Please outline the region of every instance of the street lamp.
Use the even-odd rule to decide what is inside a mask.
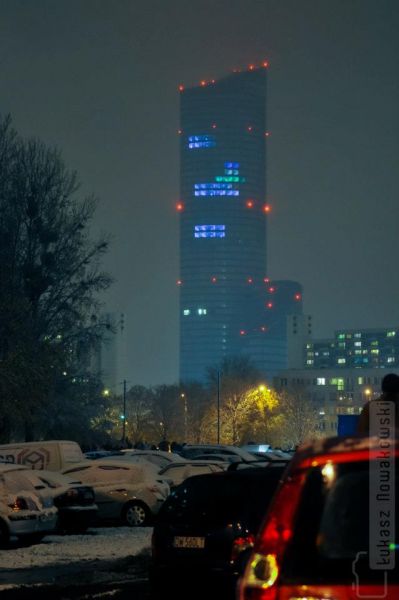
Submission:
[[[217,444],[220,444],[220,372],[218,369],[217,374]]]
[[[187,418],[188,414],[187,399],[185,393],[181,393],[180,396],[184,402],[184,442],[187,442]]]

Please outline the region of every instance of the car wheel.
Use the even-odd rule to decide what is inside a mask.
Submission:
[[[10,538],[9,531],[7,525],[3,522],[0,521],[0,548],[5,548],[8,546]]]
[[[122,519],[125,525],[132,527],[143,526],[148,524],[149,518],[149,510],[144,504],[137,502],[129,502],[124,508],[122,514]]]

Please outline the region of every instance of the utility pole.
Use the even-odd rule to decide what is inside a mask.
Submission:
[[[122,445],[125,446],[126,444],[126,383],[127,383],[125,379],[123,381],[123,405],[122,426]]]

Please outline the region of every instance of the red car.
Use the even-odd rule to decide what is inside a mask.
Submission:
[[[399,569],[398,544],[399,514],[398,510],[399,494],[395,472],[398,468],[399,445],[397,440],[372,438],[326,438],[304,446],[296,453],[279,486],[266,514],[244,573],[238,582],[238,600],[360,600],[365,598],[399,600]]]

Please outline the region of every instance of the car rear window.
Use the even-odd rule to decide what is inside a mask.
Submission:
[[[232,520],[243,519],[250,527],[258,527],[273,495],[283,472],[283,468],[262,468],[236,472],[227,472],[193,476],[187,479],[175,489],[164,503],[158,516],[158,522],[193,522],[198,521],[225,524]]]
[[[286,551],[282,569],[282,579],[287,582],[300,582],[304,584],[318,581],[326,583],[353,581],[356,574],[361,582],[383,583],[383,570],[369,569],[369,552],[370,544],[377,543],[370,539],[369,514],[369,491],[370,487],[369,464],[366,460],[358,463],[347,463],[333,466],[333,477],[326,478],[321,467],[314,468],[308,474],[301,497],[295,522],[292,540]],[[396,529],[392,540],[387,540],[393,552],[398,540],[398,527],[399,519],[396,519]],[[396,478],[392,490],[397,514],[399,492]],[[398,581],[398,569],[389,572],[389,581]]]

